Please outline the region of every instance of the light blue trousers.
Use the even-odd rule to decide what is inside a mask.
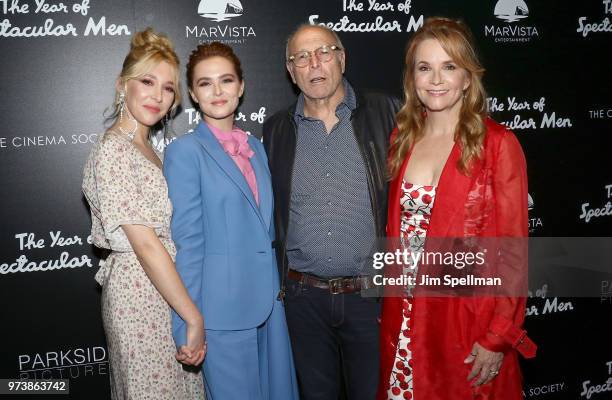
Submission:
[[[208,346],[207,354],[203,365],[204,381],[208,400],[298,400],[298,389],[290,343],[285,317],[284,308],[280,301],[275,300],[272,312],[267,321],[259,327],[247,330],[231,331],[206,330]]]

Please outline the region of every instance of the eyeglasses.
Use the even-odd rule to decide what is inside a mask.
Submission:
[[[330,61],[332,57],[333,51],[343,51],[340,47],[335,45],[327,46],[329,45],[324,45],[312,51],[302,51],[289,56],[288,61],[293,62],[294,66],[302,68],[308,66],[310,63],[311,56],[314,54],[319,61],[323,63]]]

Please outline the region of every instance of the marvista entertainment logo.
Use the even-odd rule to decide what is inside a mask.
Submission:
[[[513,23],[529,17],[529,10],[527,4],[522,0],[498,0],[495,6],[493,13],[495,17],[504,21],[509,24],[500,26],[492,25],[485,25],[485,36],[494,38],[494,42],[529,42],[531,38],[539,36],[538,29],[534,26],[528,26],[514,25]]]
[[[535,208],[535,204],[532,196],[528,192],[528,210],[530,214],[528,218],[528,224],[529,232],[532,233],[537,229],[535,228],[540,228],[543,226],[543,222],[541,218],[536,216],[535,217],[531,215],[534,208]]]
[[[510,23],[517,21],[528,16],[529,11],[527,6],[525,2],[521,0],[499,0],[495,6],[494,15],[498,18],[506,21]]]
[[[227,21],[232,18],[244,15],[244,8],[240,0],[200,0],[198,7],[198,14],[203,17],[220,23],[216,25],[206,24],[202,26],[194,25],[185,27],[185,34],[186,38],[194,37],[198,39],[200,43],[219,41],[228,44],[244,44],[248,38],[255,38],[256,34],[253,26],[237,26],[229,24]]]
[[[239,16],[243,14],[243,7],[239,0],[200,0],[198,7],[198,14],[203,17],[212,19],[217,22],[224,21]]]

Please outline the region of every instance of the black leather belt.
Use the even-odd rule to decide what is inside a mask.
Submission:
[[[288,272],[288,278],[306,285],[322,289],[329,290],[331,294],[352,293],[367,289],[374,287],[374,285],[371,278],[367,276],[343,277],[328,279],[323,279],[313,275],[289,269]]]

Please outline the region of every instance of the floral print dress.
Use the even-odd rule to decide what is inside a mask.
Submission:
[[[176,350],[171,331],[171,312],[168,305],[150,281],[137,258],[121,226],[126,223],[152,227],[173,259],[176,251],[170,235],[170,221],[172,209],[162,171],[139,151],[124,134],[108,131],[94,147],[85,165],[82,189],[91,208],[92,220],[92,237],[94,245],[112,251],[95,277],[102,288],[102,317],[109,351],[111,398],[120,400],[139,399],[205,399],[201,373],[187,372],[175,358]]]
[[[429,226],[435,195],[435,187],[415,185],[402,181],[402,196],[400,200],[401,208],[401,234],[400,238],[402,247],[407,248],[412,252],[422,252],[424,248],[427,230]],[[413,399],[413,374],[410,329],[410,320],[412,308],[412,292],[415,287],[405,287],[406,294],[402,301],[403,319],[394,364],[388,384],[387,395],[388,399]],[[417,265],[405,267],[403,273],[407,275],[417,276]]]

